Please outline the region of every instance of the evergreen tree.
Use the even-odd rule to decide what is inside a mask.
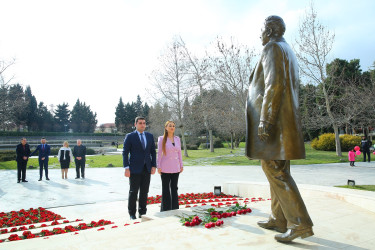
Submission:
[[[144,116],[143,104],[141,99],[139,95],[137,95],[137,99],[135,103],[134,104],[134,109],[137,117],[138,116]]]
[[[121,97],[120,98],[119,103],[116,108],[115,115],[115,122],[116,128],[117,128],[119,132],[124,132],[125,124],[124,117],[125,119],[125,107]]]
[[[125,106],[124,126],[125,132],[129,133],[130,132],[133,130],[135,118],[137,117],[136,107],[135,109],[136,104],[134,103],[127,103]]]
[[[54,119],[53,114],[49,111],[47,107],[43,102],[39,102],[37,112],[37,119],[38,129],[39,131],[52,132],[54,127]]]
[[[147,121],[148,121],[150,109],[149,105],[146,103],[145,103],[143,107],[143,114],[146,120]]]
[[[71,114],[71,128],[72,128],[74,132],[83,132],[85,133],[94,132],[97,122],[96,118],[97,114],[95,112],[95,114],[91,111],[90,106],[88,106],[84,103],[80,102],[78,98],[73,108]]]
[[[70,117],[70,112],[68,109],[69,105],[65,102],[62,104],[57,105],[57,107],[55,111],[55,114],[56,128],[55,128],[57,131],[66,132],[68,131],[70,122],[69,123]]]
[[[29,131],[37,130],[37,101],[35,97],[32,93],[30,86],[27,86],[25,92],[26,110],[25,108],[26,116],[26,124],[28,128]]]

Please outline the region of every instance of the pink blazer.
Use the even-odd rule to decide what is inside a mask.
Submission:
[[[349,150],[348,155],[349,161],[355,161],[356,154],[354,153],[356,152],[350,151]]]
[[[166,155],[163,154],[162,147],[163,136],[158,137],[158,147],[157,168],[160,168],[163,173],[176,173],[180,172],[183,166],[181,150],[181,144],[180,139],[178,136],[174,136],[175,147],[169,139],[167,139],[166,144]]]

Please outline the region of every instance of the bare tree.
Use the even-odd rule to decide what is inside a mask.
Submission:
[[[168,106],[166,103],[162,106],[160,103],[156,103],[155,105],[150,108],[149,115],[149,123],[148,121],[149,130],[154,136],[154,138],[156,142],[159,135],[163,135],[165,122],[172,119],[172,115],[168,108]]]
[[[196,110],[196,112],[200,112],[202,116],[202,120],[205,128],[209,135],[210,147],[210,152],[214,152],[213,137],[212,124],[210,124],[208,117],[208,113],[210,108],[208,107],[209,101],[203,93],[208,90],[211,83],[209,80],[209,62],[208,58],[204,57],[203,58],[199,58],[193,55],[189,50],[184,42],[180,36],[179,40],[182,46],[183,53],[187,59],[189,64],[188,71],[189,77],[192,85],[194,85],[199,88],[200,102],[199,110]]]
[[[245,134],[245,110],[247,98],[247,93],[250,75],[253,69],[253,62],[255,58],[254,49],[250,49],[244,45],[237,44],[231,39],[230,44],[226,44],[223,40],[218,38],[215,45],[215,52],[209,55],[210,69],[210,73],[209,77],[213,84],[224,93],[226,93],[228,99],[225,103],[229,105],[227,110],[232,110],[224,116],[226,122],[221,123],[221,126],[227,125],[219,129],[222,131],[225,130],[229,132],[232,138],[236,134],[239,136]],[[237,140],[239,144],[240,137],[237,138]]]
[[[314,84],[321,86],[326,111],[334,130],[335,135],[336,153],[338,156],[342,156],[341,146],[339,136],[339,124],[335,117],[334,112],[332,109],[332,101],[329,94],[330,94],[329,87],[327,84],[327,77],[326,66],[329,54],[331,51],[333,46],[335,35],[319,22],[317,18],[317,13],[314,8],[312,1],[309,7],[300,21],[298,33],[298,38],[296,38],[295,43],[297,57],[299,61],[300,69],[303,76]]]
[[[195,92],[193,86],[191,86],[188,73],[189,63],[183,51],[183,47],[178,38],[174,38],[171,44],[169,44],[163,54],[159,58],[160,64],[160,68],[153,71],[152,75],[153,85],[157,92],[153,99],[160,100],[165,100],[177,124],[181,131],[182,140],[184,149],[184,155],[188,157],[185,134],[185,125],[183,121],[183,106],[185,99],[194,94]]]
[[[11,127],[12,121],[12,116],[13,112],[12,111],[11,101],[12,99],[9,94],[10,86],[10,84],[14,76],[6,78],[5,74],[6,70],[15,63],[14,59],[10,61],[4,61],[0,60],[0,129],[4,130],[5,129],[9,128],[10,125]]]

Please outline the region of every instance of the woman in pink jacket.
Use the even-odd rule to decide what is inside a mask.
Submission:
[[[171,121],[166,121],[165,126],[164,135],[158,138],[158,152],[157,163],[158,173],[161,174],[162,186],[162,196],[161,211],[166,211],[175,209],[179,209],[178,192],[178,182],[179,174],[183,171],[183,167],[181,149],[181,143],[179,137],[174,135],[175,129],[175,123]]]

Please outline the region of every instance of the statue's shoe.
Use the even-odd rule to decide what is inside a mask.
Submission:
[[[286,233],[280,234],[275,235],[275,239],[280,242],[290,242],[296,238],[300,237],[303,238],[309,237],[313,235],[314,235],[313,231],[311,227],[307,227],[309,228],[295,229],[288,229]]]
[[[275,230],[278,232],[283,233],[284,233],[288,230],[287,229],[285,225],[278,225],[275,220],[268,220],[264,221],[258,221],[257,224],[261,227],[266,229]]]

